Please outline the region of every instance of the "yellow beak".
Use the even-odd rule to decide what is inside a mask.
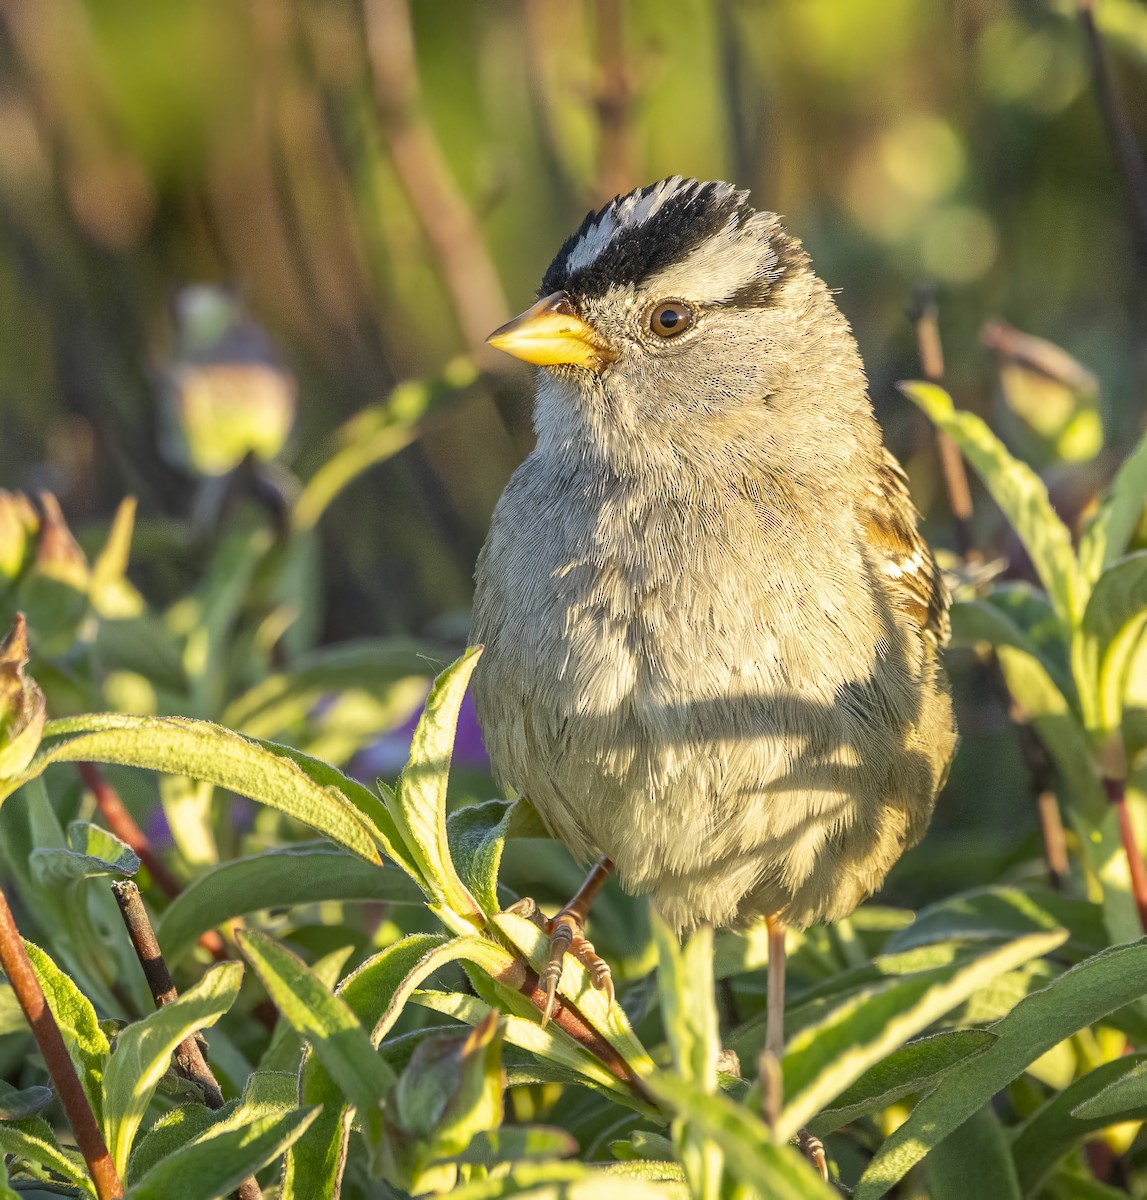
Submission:
[[[593,327],[578,316],[566,293],[559,291],[541,299],[523,313],[491,334],[486,340],[491,346],[529,363],[545,366],[564,364],[576,365],[598,372],[618,358],[618,354]]]

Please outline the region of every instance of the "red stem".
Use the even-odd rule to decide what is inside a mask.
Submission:
[[[79,762],[77,766],[86,787],[92,792],[97,807],[110,831],[128,845],[136,854],[159,888],[172,900],[182,892],[182,885],[155,851],[146,835],[136,822],[114,788],[104,778],[96,766],[90,762]],[[199,943],[219,961],[228,957],[222,938],[216,932],[210,931],[200,936]]]
[[[0,888],[0,962],[36,1040],[100,1200],[121,1200],[123,1188],[101,1132],[64,1043],[61,1033],[30,962],[4,894]]]
[[[1108,778],[1103,781],[1109,801],[1116,806],[1121,839],[1128,861],[1132,892],[1143,931],[1147,935],[1147,865],[1137,845],[1126,802],[1125,780]]]

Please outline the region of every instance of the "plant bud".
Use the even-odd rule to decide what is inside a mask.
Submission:
[[[21,774],[32,759],[39,745],[46,717],[44,694],[35,681],[25,676],[24,670],[28,662],[28,644],[26,622],[22,613],[18,613],[11,629],[0,646],[0,778],[9,779]]]

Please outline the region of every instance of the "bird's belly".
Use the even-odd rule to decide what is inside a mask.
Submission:
[[[758,913],[779,912],[800,925],[848,911],[877,886],[932,802],[935,781],[920,769],[912,744],[912,666],[881,618],[861,564],[841,562],[817,577],[712,536],[680,551],[663,547],[651,570],[634,550],[621,561],[570,553],[548,567],[502,575],[497,593],[479,590],[474,632],[488,647],[476,679],[475,698],[495,770],[504,782],[528,795],[556,835],[580,858],[606,853],[628,889],[651,894],[664,915],[680,928],[704,921],[725,925]]]

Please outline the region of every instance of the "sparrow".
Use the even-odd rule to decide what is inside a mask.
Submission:
[[[617,198],[586,217],[548,267],[535,304],[489,337],[490,345],[538,367],[534,419],[537,444],[504,488],[477,564],[471,640],[486,647],[475,677],[474,702],[497,780],[529,798],[550,830],[582,862],[597,861],[580,893],[547,925],[553,939],[542,981],[552,1010],[564,955],[573,951],[612,995],[608,970],[583,935],[588,906],[611,871],[630,892],[646,894],[676,931],[769,921],[769,1051],[783,1049],[783,931],[842,918],[880,887],[891,867],[924,833],[957,743],[954,716],[939,651],[948,634],[948,591],[920,532],[905,473],[883,444],[854,335],[799,241],[732,184],[671,177]]]

